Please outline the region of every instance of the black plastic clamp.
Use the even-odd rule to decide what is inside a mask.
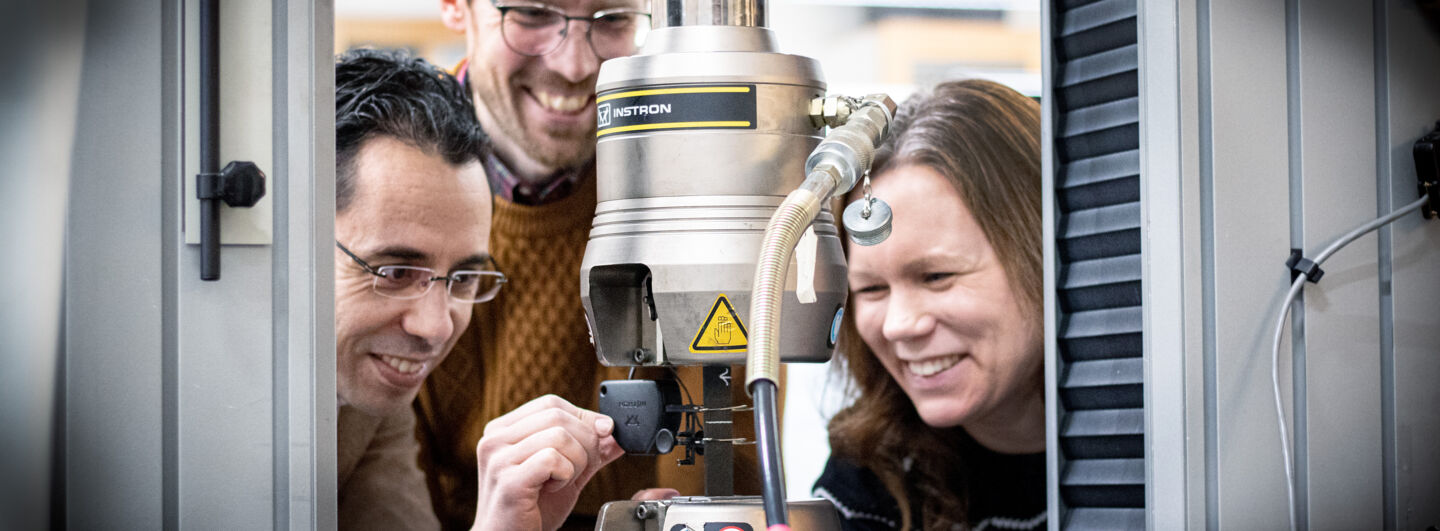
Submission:
[[[223,176],[221,173],[201,173],[196,176],[197,188],[197,198],[203,200],[212,199],[223,200],[224,193]]]
[[[1299,275],[1304,274],[1308,282],[1317,283],[1323,277],[1324,271],[1320,268],[1318,264],[1309,259],[1304,257],[1301,249],[1292,248],[1289,259],[1286,261],[1286,265],[1291,271],[1291,278],[1292,284]]]
[[[1427,203],[1422,207],[1421,211],[1425,219],[1433,219],[1440,215],[1440,121],[1437,121],[1435,130],[1417,140],[1413,147],[1413,154],[1418,184],[1419,194],[1429,194]]]
[[[254,163],[246,161],[232,161],[219,173],[200,173],[196,175],[196,197],[201,200],[220,200],[232,207],[240,208],[253,207],[265,194],[265,174]]]

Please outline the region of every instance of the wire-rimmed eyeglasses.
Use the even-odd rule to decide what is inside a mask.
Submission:
[[[598,59],[605,60],[633,54],[643,42],[650,27],[650,14],[636,8],[617,8],[598,11],[590,16],[570,16],[557,7],[535,2],[505,2],[491,0],[492,5],[502,14],[501,32],[503,39],[511,50],[521,55],[532,57],[544,56],[558,49],[568,36],[571,21],[589,22],[585,35]]]
[[[491,270],[461,270],[451,272],[447,275],[438,275],[434,269],[415,266],[393,265],[373,267],[336,240],[336,246],[373,277],[372,290],[378,295],[389,298],[407,300],[423,297],[436,282],[442,280],[446,283],[449,297],[456,302],[467,303],[480,303],[492,300],[507,281],[503,273]]]

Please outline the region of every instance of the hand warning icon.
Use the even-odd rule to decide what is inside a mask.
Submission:
[[[716,317],[715,325],[712,329],[712,334],[715,342],[721,345],[728,345],[732,341],[734,325],[727,316],[720,315]]]
[[[745,352],[748,344],[747,332],[744,324],[726,296],[720,293],[714,304],[696,333],[690,347],[690,353]]]

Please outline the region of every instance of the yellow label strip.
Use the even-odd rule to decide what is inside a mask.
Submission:
[[[746,93],[750,91],[750,86],[725,86],[723,87],[694,87],[659,89],[638,90],[605,95],[598,98],[595,102],[599,103],[615,99],[641,96],[671,94],[712,93]]]
[[[633,131],[665,129],[714,127],[729,128],[742,128],[751,126],[751,122],[745,121],[693,121],[691,122],[679,122],[631,125],[604,129],[597,131],[597,138],[608,134]]]

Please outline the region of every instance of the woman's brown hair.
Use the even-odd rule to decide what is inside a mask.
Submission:
[[[1040,322],[1043,305],[1040,134],[1039,103],[1002,85],[980,79],[942,83],[930,93],[910,98],[897,112],[889,139],[877,152],[871,173],[878,176],[893,168],[912,165],[926,166],[949,179],[995,250],[1021,308]],[[919,514],[927,530],[950,530],[955,523],[966,524],[968,494],[964,490],[965,465],[958,456],[958,428],[931,428],[922,421],[908,397],[858,335],[852,316],[846,313],[841,346],[844,367],[856,400],[830,420],[829,431],[832,453],[874,472],[900,504],[904,529],[913,529],[912,515]],[[912,500],[920,500],[920,507],[911,507]]]

